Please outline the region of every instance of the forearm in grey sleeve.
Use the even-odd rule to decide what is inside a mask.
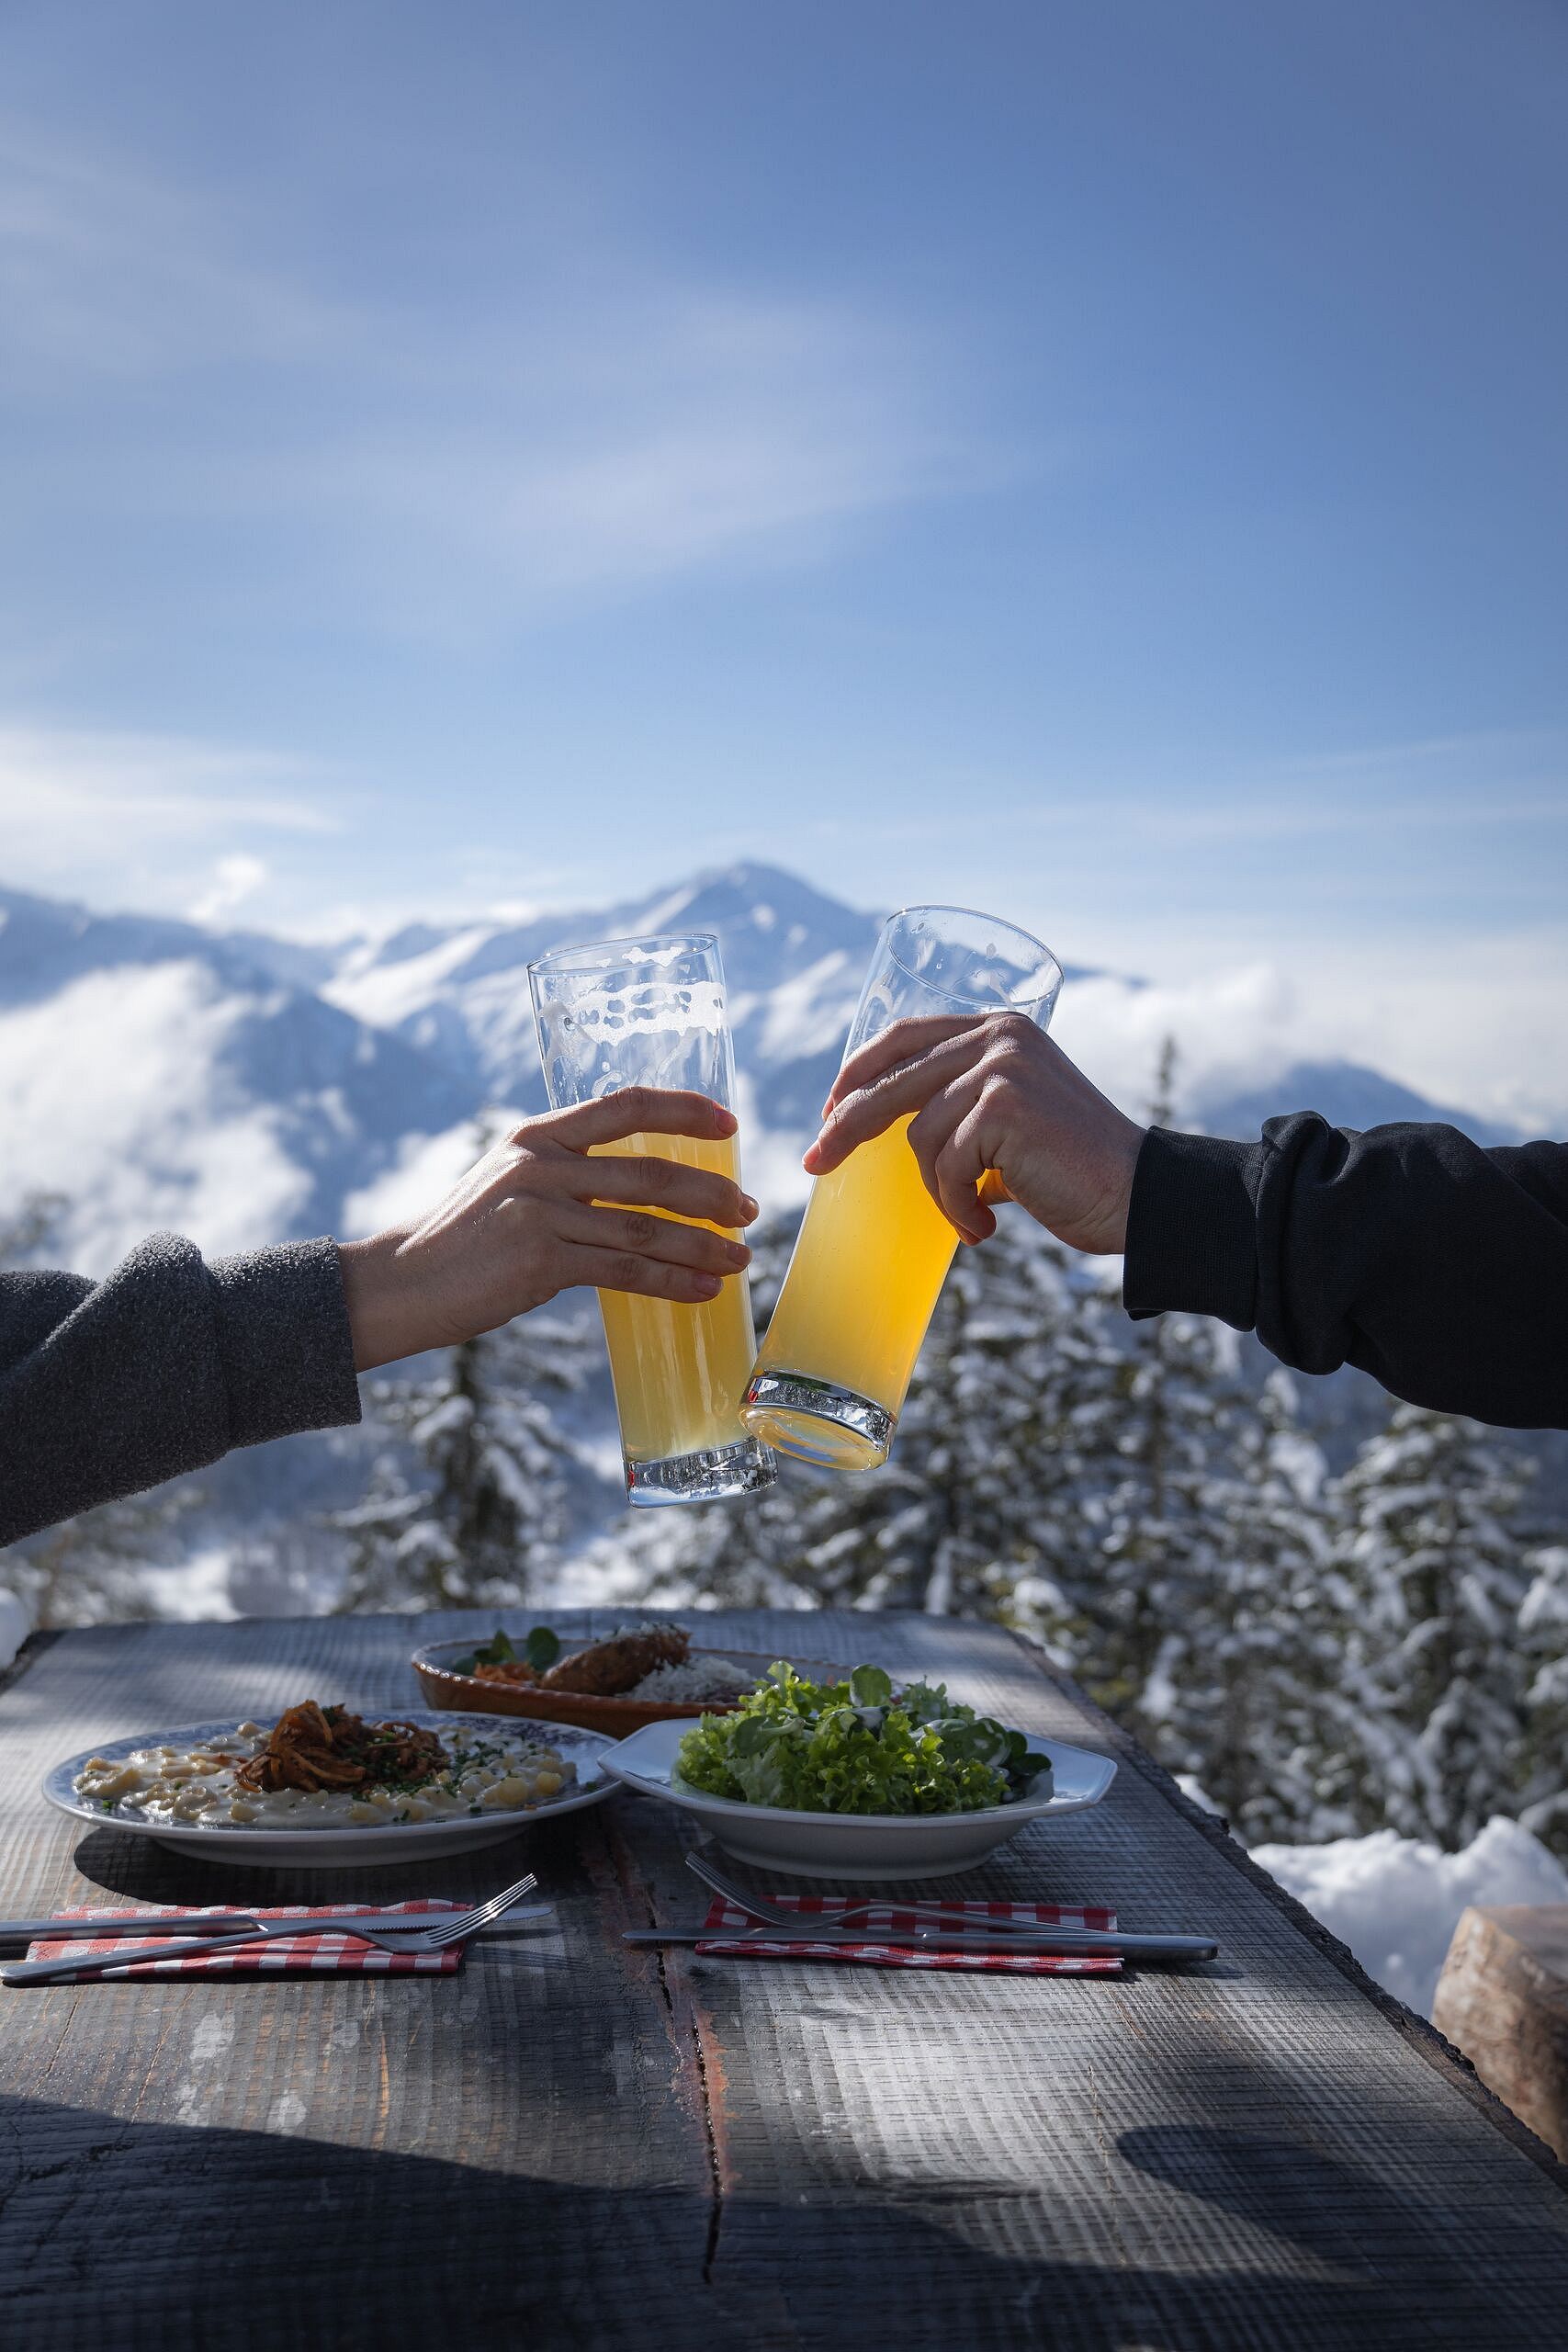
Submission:
[[[62,1272],[0,1273],[0,1543],[10,1542],[97,1503],[146,1488],[215,1461],[231,1449],[296,1431],[350,1423],[360,1418],[352,1342],[336,1246],[330,1238],[304,1241],[207,1262],[188,1240],[161,1233],[140,1246],[100,1284]]]
[[[1375,1375],[1391,1392],[1414,1403],[1511,1427],[1568,1427],[1568,1146],[1548,1142],[1486,1150],[1449,1125],[1399,1124],[1358,1133],[1332,1128],[1314,1113],[1269,1120],[1259,1143],[1248,1145],[1154,1129],[1141,1150],[1130,1204],[1124,1298],[1135,1317],[1176,1307],[1213,1315],[1257,1336],[1287,1364],[1315,1374],[1349,1363]]]

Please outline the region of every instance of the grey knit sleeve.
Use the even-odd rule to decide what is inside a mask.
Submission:
[[[289,1244],[206,1263],[191,1242],[161,1233],[138,1247],[99,1284],[55,1272],[0,1272],[0,1543],[10,1542],[97,1503],[147,1488],[218,1459],[230,1449],[292,1432],[354,1422],[360,1419],[352,1343],[336,1245],[330,1238]]]

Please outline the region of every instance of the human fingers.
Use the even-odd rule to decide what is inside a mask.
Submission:
[[[982,1133],[987,1110],[983,1097],[979,1093],[936,1154],[927,1175],[927,1183],[964,1241],[975,1244],[987,1238],[996,1231],[996,1217],[980,1198],[980,1187],[987,1172]]]
[[[824,1173],[841,1163],[856,1147],[886,1130],[897,1118],[920,1112],[948,1086],[961,1079],[984,1054],[989,1036],[987,1029],[971,1023],[912,1058],[897,1063],[837,1102],[805,1157],[804,1165],[813,1174]]]
[[[582,1205],[570,1202],[556,1212],[556,1231],[568,1245],[594,1248],[606,1253],[621,1252],[721,1276],[740,1272],[750,1261],[748,1246],[700,1225],[691,1225],[642,1210]]]
[[[844,1060],[823,1107],[824,1122],[840,1101],[879,1078],[894,1067],[929,1052],[931,1048],[976,1027],[987,1016],[968,1015],[910,1017],[893,1023]]]
[[[537,1134],[578,1150],[622,1140],[639,1133],[680,1134],[702,1139],[728,1137],[739,1125],[733,1114],[708,1097],[696,1091],[629,1086],[584,1103],[527,1122],[513,1136],[513,1141],[526,1141]]]
[[[716,1298],[723,1285],[720,1275],[622,1249],[567,1244],[561,1249],[562,1286],[578,1285],[630,1293],[692,1306]]]
[[[907,1135],[927,1188],[937,1205],[966,1242],[987,1238],[995,1228],[995,1218],[981,1202],[978,1190],[979,1175],[967,1183],[947,1166],[946,1158],[952,1140],[979,1102],[986,1083],[984,1066],[973,1066],[931,1102],[910,1123]]]
[[[756,1201],[726,1175],[652,1156],[602,1154],[590,1159],[574,1157],[542,1163],[539,1181],[546,1189],[562,1191],[578,1199],[658,1207],[678,1216],[698,1220],[734,1230],[754,1222],[760,1212]]]

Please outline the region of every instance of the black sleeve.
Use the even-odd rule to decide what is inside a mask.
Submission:
[[[171,1235],[156,1235],[134,1251],[100,1284],[64,1272],[28,1272],[0,1273],[0,1544],[100,1502],[141,1490],[219,1459],[228,1450],[290,1432],[357,1421],[359,1408],[351,1336],[336,1246],[330,1238],[297,1243],[206,1263],[192,1244]]]
[[[1178,1308],[1212,1315],[1257,1335],[1286,1364],[1312,1374],[1351,1363],[1410,1402],[1516,1428],[1568,1428],[1568,1146],[1545,1141],[1488,1151],[1447,1125],[1392,1125],[1359,1134],[1331,1128],[1315,1114],[1271,1119],[1254,1146],[1151,1129],[1139,1155],[1130,1209],[1123,1296],[1135,1317]]]

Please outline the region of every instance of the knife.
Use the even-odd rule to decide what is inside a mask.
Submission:
[[[123,1939],[150,1936],[209,1935],[256,1927],[254,1915],[238,1912],[216,1912],[202,1914],[162,1915],[126,1915],[119,1917],[50,1917],[0,1922],[0,1942],[43,1940],[82,1941],[98,1938]],[[301,1934],[352,1932],[356,1923],[375,1927],[378,1934],[427,1928],[438,1922],[442,1914],[366,1911],[300,1918],[295,1930]],[[547,1905],[515,1905],[497,1916],[491,1928],[549,1916],[554,1906]]]
[[[738,1932],[719,1927],[652,1928],[625,1931],[621,1940],[629,1945],[695,1945],[703,1942],[750,1946],[807,1943],[850,1947],[1056,1957],[1123,1957],[1135,1960],[1208,1961],[1217,1956],[1218,1943],[1204,1938],[1055,1928],[1043,1924],[1034,1934],[1021,1936],[1015,1930],[1001,1940],[987,1933],[934,1932],[904,1929],[860,1931],[808,1927],[799,1929],[772,1927]]]

